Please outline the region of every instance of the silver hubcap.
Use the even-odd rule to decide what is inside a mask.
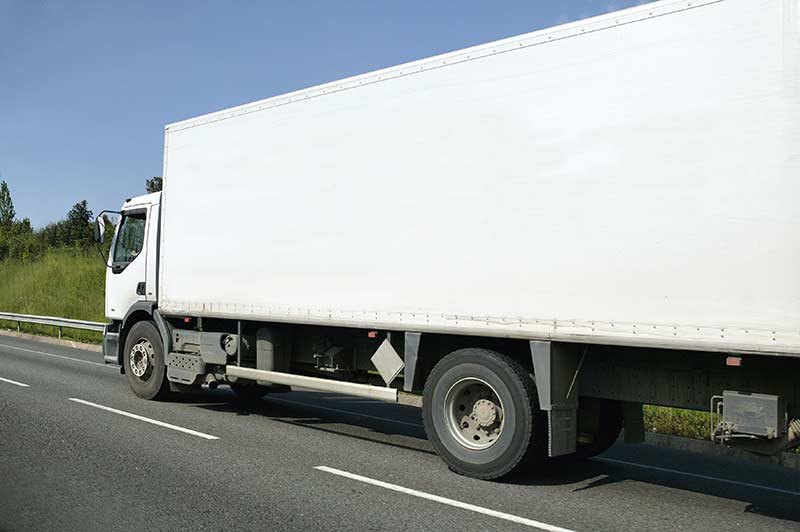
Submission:
[[[485,381],[475,378],[465,378],[455,383],[447,393],[445,400],[445,418],[451,433],[459,443],[470,449],[479,450],[485,449],[493,445],[499,438],[502,432],[504,424],[503,406],[496,391]]]
[[[154,366],[154,349],[152,344],[147,339],[143,338],[137,341],[132,347],[129,355],[131,371],[138,378],[142,380],[147,380]]]

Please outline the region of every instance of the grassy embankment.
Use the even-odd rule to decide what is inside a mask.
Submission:
[[[105,322],[103,307],[105,266],[97,254],[85,254],[70,250],[58,250],[50,252],[38,261],[27,263],[10,261],[0,262],[0,311],[63,317]],[[709,417],[708,413],[653,406],[644,406],[645,428],[653,432],[678,435],[693,438],[708,439]],[[63,329],[64,337],[80,341],[99,342],[101,338],[99,334],[86,331]],[[55,328],[36,325],[22,324],[23,332],[50,335],[58,334]],[[17,324],[0,321],[0,328],[15,329]]]
[[[65,249],[51,251],[39,260],[32,262],[0,261],[0,311],[6,312],[43,315],[104,322],[104,284],[105,268],[100,255]],[[99,333],[63,328],[63,337],[86,342],[98,342],[102,339]],[[56,336],[57,328],[28,324],[22,324],[21,328],[23,332]],[[0,321],[0,328],[16,329],[16,323]]]

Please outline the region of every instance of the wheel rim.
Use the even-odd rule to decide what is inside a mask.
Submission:
[[[134,376],[143,381],[146,381],[152,373],[155,355],[153,346],[151,342],[145,338],[140,338],[132,347],[129,356],[130,368]]]
[[[481,379],[473,378],[464,378],[452,385],[445,398],[445,417],[450,432],[459,444],[473,450],[484,450],[495,444],[499,439],[504,427],[504,410],[498,394],[490,385]]]

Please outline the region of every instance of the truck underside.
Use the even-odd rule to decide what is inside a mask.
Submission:
[[[754,452],[772,454],[799,443],[800,359],[793,357],[733,354],[425,333],[244,321],[193,316],[163,316],[151,305],[143,305],[124,320],[110,325],[105,347],[106,361],[119,363],[136,395],[153,400],[174,392],[228,384],[239,395],[252,399],[276,391],[288,391],[293,386],[422,405],[426,431],[440,455],[454,471],[479,478],[494,479],[558,456],[585,458],[602,452],[616,441],[622,428],[628,443],[643,439],[642,404],[650,404],[713,412],[710,437],[720,443],[740,445]]]

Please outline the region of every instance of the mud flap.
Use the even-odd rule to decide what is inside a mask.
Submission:
[[[540,408],[548,413],[548,455],[552,457],[570,454],[576,452],[577,435],[578,377],[582,356],[579,346],[561,344],[544,341],[530,341],[530,345]]]

